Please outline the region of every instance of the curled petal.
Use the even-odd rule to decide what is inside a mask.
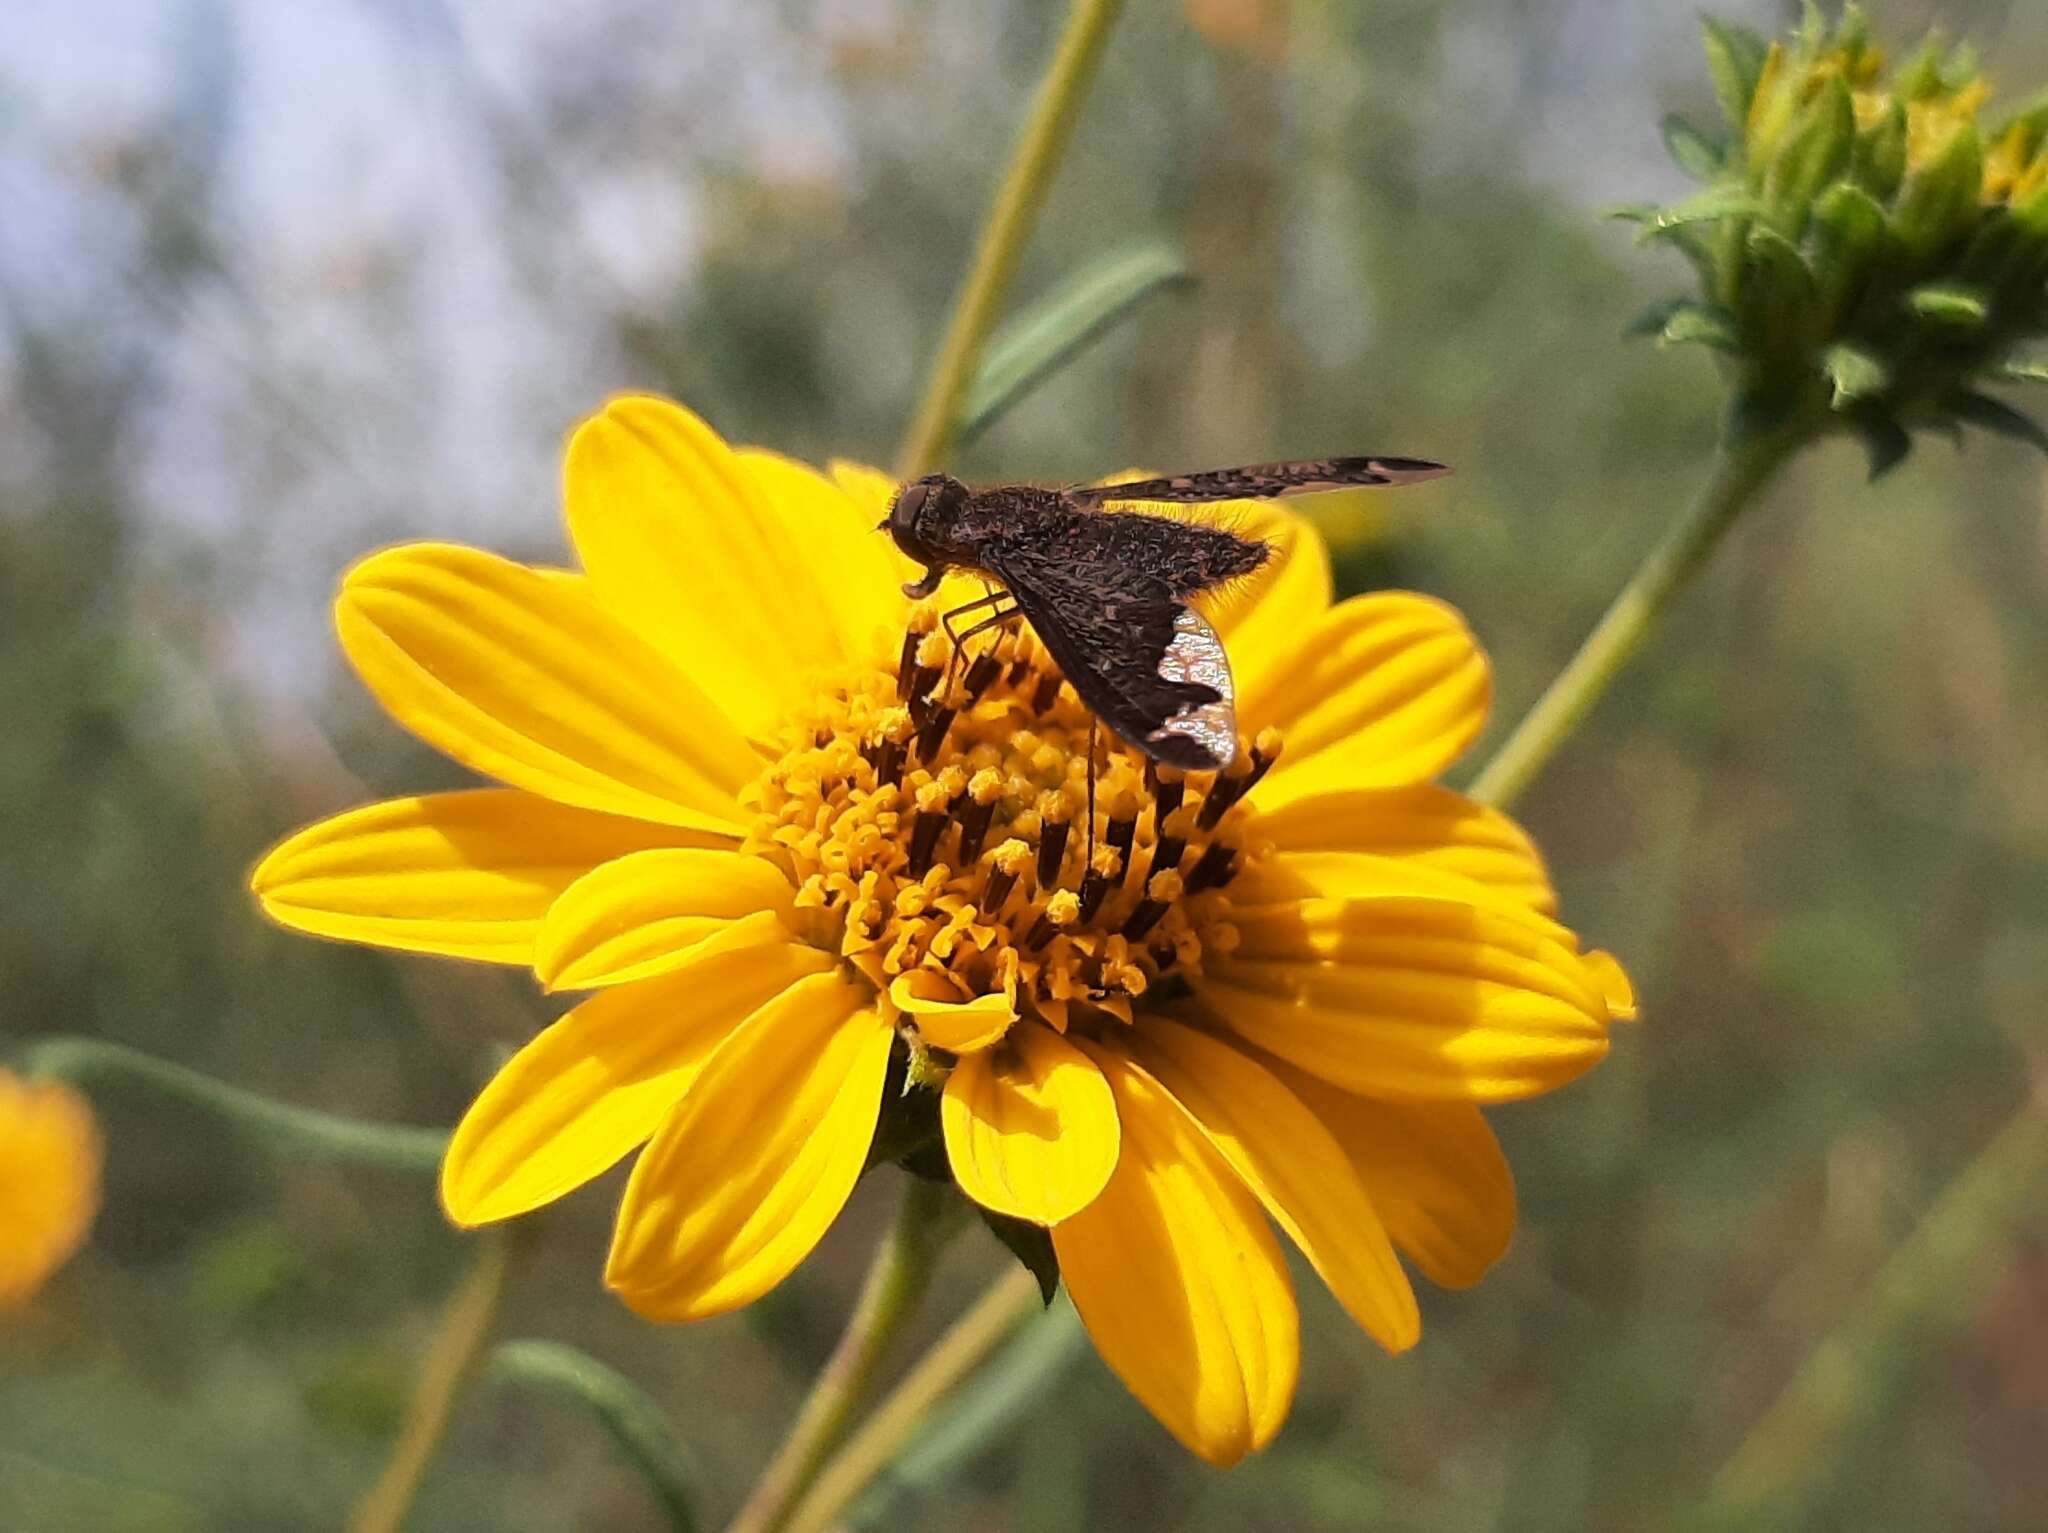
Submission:
[[[860,1176],[876,1126],[893,1032],[869,1003],[869,992],[834,973],[804,979],[764,1007],[722,1045],[638,1161],[627,1185],[605,1279],[634,1310],[651,1319],[677,1321],[708,1317],[745,1305],[775,1286],[806,1256],[838,1214]]]
[[[1053,1225],[1078,1213],[1098,1195],[1117,1165],[1119,1134],[1115,1102],[1099,1068],[1081,1051],[1048,1028],[1029,1024],[1013,1029],[1003,1047],[961,1058],[947,1081],[941,1104],[942,1128],[950,1162],[960,1189],[987,1209],[1043,1225]]]
[[[499,781],[563,803],[663,824],[735,835],[745,826],[735,795],[759,768],[758,759],[702,692],[572,584],[476,549],[417,543],[385,551],[360,562],[346,575],[334,612],[340,642],[366,685],[393,717],[456,760]]]
[[[1088,1208],[1052,1229],[1063,1281],[1102,1358],[1136,1396],[1187,1447],[1212,1464],[1227,1466],[1268,1442],[1287,1416],[1299,1368],[1299,1320],[1285,1260],[1256,1200],[1191,1119],[1144,1072],[1118,1068],[1103,1055],[1121,1123],[1122,1147],[1116,1171]]]
[[[731,850],[657,849],[634,853],[598,866],[569,886],[547,912],[532,961],[540,979],[551,989],[585,988],[651,977],[679,966],[702,944],[748,945],[788,937],[781,920],[793,909],[793,892],[783,871],[765,859]]]
[[[1017,1019],[1013,978],[1004,990],[961,1000],[957,987],[944,975],[922,968],[901,974],[889,984],[889,999],[897,1008],[913,1017],[920,1039],[931,1046],[964,1056],[1000,1043]]]
[[[804,945],[782,943],[706,956],[658,980],[604,991],[543,1030],[502,1066],[458,1124],[443,1163],[440,1194],[447,1213],[457,1224],[472,1226],[517,1215],[552,1201],[606,1170],[651,1135],[684,1094],[715,1049],[753,1013],[804,978],[830,968],[830,957]]]

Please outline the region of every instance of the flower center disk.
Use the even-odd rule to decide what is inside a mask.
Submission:
[[[904,1031],[916,1032],[907,997],[950,1005],[1002,997],[993,1013],[1035,1017],[1062,1031],[1131,1022],[1133,1001],[1172,993],[1213,954],[1236,946],[1227,886],[1254,852],[1245,844],[1243,798],[1279,754],[1277,731],[1243,742],[1231,768],[1192,776],[1152,763],[1105,731],[1097,732],[1094,850],[1087,844],[1091,717],[1035,638],[1018,624],[968,639],[958,654],[929,602],[913,609],[895,670],[866,670],[823,694],[786,751],[749,790],[758,817],[747,848],[786,865],[810,939],[834,948],[872,983]]]

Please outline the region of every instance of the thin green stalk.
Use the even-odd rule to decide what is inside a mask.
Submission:
[[[932,470],[947,458],[957,437],[965,402],[975,379],[981,352],[1015,277],[1032,226],[1074,131],[1123,0],[1074,0],[1052,61],[1039,85],[959,291],[939,353],[899,457],[899,477],[909,479]]]
[[[788,1524],[790,1533],[819,1533],[833,1525],[858,1496],[898,1458],[927,1412],[1023,1323],[1044,1308],[1037,1279],[1019,1266],[991,1285],[978,1302],[933,1346],[816,1478],[814,1487],[798,1506]]]
[[[74,1036],[53,1036],[37,1040],[24,1053],[25,1068],[29,1074],[60,1077],[81,1085],[111,1084],[142,1087],[198,1109],[266,1147],[287,1154],[339,1161],[429,1176],[437,1170],[448,1138],[446,1131],[368,1122],[286,1104],[116,1043]]]
[[[1467,792],[1480,801],[1503,808],[1519,797],[1599,700],[1679,594],[1703,568],[1709,556],[1779,468],[1808,438],[1801,432],[1788,430],[1721,448],[1713,473],[1689,508],[1648,555],[1576,653],[1477,776]]]
[[[885,1353],[907,1325],[929,1281],[937,1255],[956,1226],[957,1205],[948,1186],[908,1176],[904,1200],[896,1222],[869,1271],[851,1319],[785,1438],[727,1533],[781,1533],[797,1505],[874,1394]]]
[[[678,1455],[672,1430],[660,1407],[628,1378],[581,1351],[561,1343],[537,1339],[521,1339],[500,1344],[491,1355],[488,1372],[498,1380],[551,1391],[583,1407],[599,1422],[620,1452],[644,1478],[660,1506],[672,1533],[693,1533],[697,1526],[690,1487]]]
[[[427,1353],[408,1413],[382,1474],[356,1508],[347,1525],[350,1533],[399,1533],[466,1386],[480,1367],[501,1310],[511,1268],[512,1231],[500,1226],[480,1233],[475,1263],[448,1302]]]
[[[1905,1242],[1893,1253],[1839,1323],[1817,1344],[1771,1408],[1758,1420],[1711,1484],[1696,1513],[1683,1524],[1703,1531],[1808,1526],[1806,1508],[1828,1482],[1826,1468],[1834,1447],[1876,1418],[1909,1377],[1912,1364],[1936,1338],[1966,1317],[1999,1270],[1983,1256],[2037,1197],[2048,1167],[2048,1101],[2031,1099],[1947,1188]]]

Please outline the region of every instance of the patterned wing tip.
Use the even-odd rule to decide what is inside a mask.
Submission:
[[[1226,651],[1214,629],[1194,610],[1184,607],[1175,618],[1174,636],[1162,654],[1157,668],[1160,678],[1174,684],[1193,683],[1208,687],[1220,695],[1214,700],[1187,705],[1147,736],[1147,748],[1157,759],[1187,770],[1219,770],[1232,764],[1237,753],[1234,687]]]
[[[1197,503],[1241,499],[1270,499],[1352,488],[1404,485],[1441,477],[1451,472],[1448,466],[1431,460],[1390,456],[1361,456],[1261,464],[1087,488],[1070,492],[1083,503],[1136,502]]]

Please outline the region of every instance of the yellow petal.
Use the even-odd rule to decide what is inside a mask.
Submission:
[[[874,1134],[893,1032],[870,1006],[871,993],[834,973],[804,980],[751,1019],[722,1046],[634,1167],[621,1209],[605,1279],[635,1311],[651,1319],[680,1321],[708,1317],[744,1305],[774,1287],[806,1256],[836,1217],[860,1175]]]
[[[1188,1449],[1217,1466],[1231,1465],[1272,1439],[1288,1413],[1299,1367],[1299,1320],[1285,1259],[1256,1199],[1184,1111],[1142,1073],[1105,1054],[1102,1061],[1117,1103],[1123,1141],[1116,1170],[1100,1195],[1079,1214],[1052,1229],[1063,1281],[1104,1362]]]
[[[1406,1350],[1419,1339],[1421,1321],[1415,1296],[1366,1189],[1329,1130],[1281,1080],[1232,1045],[1158,1016],[1133,1031],[1127,1046],[1137,1062],[1188,1114],[1294,1241],[1353,1319],[1391,1353]]]
[[[1602,950],[1591,950],[1584,955],[1584,961],[1606,999],[1611,1020],[1634,1021],[1640,1016],[1632,982],[1619,962],[1613,955]]]
[[[456,957],[520,964],[531,963],[542,918],[558,894],[593,866],[651,846],[687,841],[693,833],[571,808],[519,790],[483,789],[396,799],[352,809],[303,829],[269,852],[251,874],[251,885],[267,914],[284,926],[326,937]]]
[[[711,955],[657,980],[606,991],[577,1007],[537,1035],[501,1068],[458,1124],[442,1166],[441,1197],[452,1220],[467,1227],[520,1214],[557,1198],[604,1171],[655,1131],[720,1043],[761,1007],[802,980],[831,968],[831,957],[804,945],[785,943]]]
[[[1259,906],[1233,912],[1243,940],[1237,952],[1215,963],[1200,985],[1200,1001],[1209,1015],[1261,1047],[1349,1090],[1400,1100],[1502,1102],[1550,1090],[1590,1068],[1607,1052],[1607,1001],[1581,957],[1547,933],[1536,918],[1445,899],[1306,900],[1295,906]]]
[[[745,447],[737,454],[752,474],[765,500],[777,510],[784,523],[796,526],[809,567],[826,573],[821,587],[848,656],[894,661],[901,643],[909,604],[900,587],[913,574],[888,534],[877,527],[877,520],[834,480],[805,465],[766,450]]]
[[[900,483],[877,468],[851,461],[835,459],[829,463],[828,470],[834,482],[854,503],[861,517],[870,527],[877,527],[888,514]],[[900,565],[906,579],[916,573],[916,567],[905,558]],[[889,540],[889,548],[895,548],[893,540]]]
[[[1470,1288],[1507,1251],[1517,1217],[1514,1188],[1506,1157],[1480,1109],[1468,1103],[1398,1103],[1368,1099],[1344,1091],[1278,1060],[1271,1068],[1331,1132],[1370,1195],[1393,1240],[1433,1282],[1448,1288]]]
[[[948,1080],[941,1100],[941,1119],[949,1160],[960,1189],[988,1210],[1044,1225],[1053,1225],[1082,1211],[1100,1192],[1115,1168],[1120,1143],[1114,1098],[1098,1067],[1073,1045],[1046,1027],[1028,1023],[1013,1030],[1002,1048],[961,1058]]]
[[[918,968],[898,976],[889,987],[889,1000],[900,1010],[913,1016],[922,1042],[960,1055],[992,1047],[1004,1037],[1017,1018],[1013,978],[1004,992],[988,993],[963,1001],[957,988],[945,975]]]
[[[373,694],[396,719],[453,758],[500,781],[567,804],[701,830],[737,834],[749,818],[735,804],[736,791],[758,770],[759,760],[697,688],[569,584],[482,551],[450,545],[416,544],[375,554],[350,570],[336,603],[336,624],[344,650]]]
[[[550,989],[585,988],[647,978],[676,968],[706,942],[730,946],[788,938],[781,919],[793,912],[793,892],[784,872],[764,858],[731,850],[659,849],[636,852],[598,866],[570,885],[548,911],[532,957],[535,971]]]
[[[1542,914],[1555,915],[1558,903],[1541,854],[1528,836],[1507,815],[1442,787],[1418,785],[1380,790],[1346,790],[1301,797],[1260,813],[1256,833],[1275,842],[1286,865],[1324,885],[1326,893],[1339,893],[1334,883],[1344,876],[1345,858],[1355,853],[1441,871],[1481,885]]]
[[[0,1068],[0,1315],[27,1303],[86,1240],[100,1203],[103,1150],[101,1134],[88,1101],[70,1085],[57,1080],[24,1080]]]
[[[1252,797],[1262,808],[1273,808],[1304,795],[1345,789],[1398,787],[1428,781],[1458,756],[1482,727],[1490,698],[1490,672],[1486,659],[1455,609],[1431,598],[1398,591],[1351,598],[1314,621],[1296,624],[1289,649],[1254,686],[1240,682],[1238,715],[1248,733],[1276,724],[1285,732],[1285,754]]]
[[[848,651],[828,585],[838,574],[817,561],[805,506],[785,506],[765,495],[757,477],[710,426],[667,399],[631,395],[614,400],[573,433],[565,465],[565,501],[571,539],[603,602],[685,672],[751,737],[771,737],[815,696],[818,675],[865,656]]]

